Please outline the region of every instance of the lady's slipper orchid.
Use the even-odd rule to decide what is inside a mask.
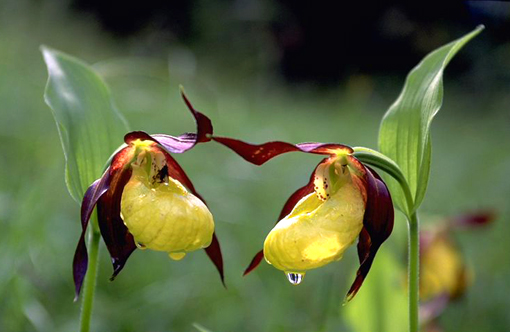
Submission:
[[[263,250],[256,255],[246,270],[245,275],[254,269],[264,257],[268,263],[285,272],[289,281],[293,284],[299,284],[307,270],[313,269],[341,259],[344,251],[358,239],[358,253],[360,264],[356,278],[347,295],[348,300],[353,298],[361,286],[370,268],[376,253],[380,246],[390,235],[393,227],[394,211],[390,194],[385,184],[375,171],[362,163],[353,156],[353,150],[348,146],[337,144],[311,143],[292,144],[283,142],[270,142],[259,145],[254,145],[230,138],[220,137],[213,137],[214,140],[230,148],[246,160],[256,165],[261,165],[278,155],[289,152],[302,152],[329,156],[317,165],[308,183],[292,194],[283,207],[276,225],[266,238]]]
[[[183,258],[186,252],[204,248],[209,257],[219,271],[222,282],[224,278],[222,257],[219,243],[214,233],[214,221],[202,197],[198,194],[189,178],[169,153],[182,153],[194,147],[197,143],[210,141],[213,129],[210,120],[204,115],[194,109],[184,94],[182,95],[197,124],[197,133],[187,133],[177,137],[162,134],[152,135],[138,131],[129,133],[124,137],[125,145],[114,154],[110,164],[101,178],[90,185],[84,196],[81,208],[82,231],[73,261],[73,272],[76,296],[78,296],[86,273],[88,262],[87,250],[85,244],[85,235],[89,220],[96,204],[100,231],[111,257],[114,271],[112,279],[121,271],[131,253],[138,247],[168,252],[171,258],[177,260]]]

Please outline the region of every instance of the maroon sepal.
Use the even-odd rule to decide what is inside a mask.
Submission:
[[[492,211],[487,210],[485,211],[480,211],[469,213],[459,215],[451,218],[450,225],[455,228],[463,229],[472,228],[476,227],[483,226],[492,222],[496,218],[496,214]]]
[[[195,109],[182,91],[180,92],[189,110],[194,117],[196,124],[196,133],[185,133],[177,137],[164,134],[158,134],[150,135],[144,132],[140,131],[131,132],[126,135],[124,139],[127,144],[136,139],[147,140],[151,140],[156,142],[162,146],[166,150],[170,153],[182,153],[191,149],[198,143],[207,142],[211,140],[211,136],[213,133],[213,127],[209,118]]]
[[[309,182],[304,186],[295,191],[288,199],[284,205],[282,209],[278,218],[277,223],[291,212],[295,206],[301,199],[314,191],[314,177],[315,169],[311,176]],[[248,274],[256,268],[260,263],[264,257],[263,250],[260,250],[254,257],[242,275],[244,276]],[[327,160],[329,158],[325,158],[320,162],[316,168]]]
[[[331,143],[300,143],[295,145],[293,144],[279,141],[269,142],[258,145],[251,144],[238,140],[230,138],[213,136],[212,139],[217,142],[231,149],[247,161],[256,165],[261,165],[273,158],[279,155],[290,152],[301,152],[325,155],[332,155],[336,153],[334,151],[343,150],[350,154],[354,151],[349,147],[344,145]]]
[[[88,266],[88,256],[85,241],[85,236],[88,224],[92,213],[100,197],[108,190],[111,179],[109,169],[108,169],[101,178],[93,182],[86,192],[83,198],[81,208],[81,220],[82,230],[78,244],[73,259],[73,277],[75,285],[75,301],[77,300],[79,295]]]
[[[206,253],[217,269],[220,275],[221,280],[224,287],[226,288],[224,277],[223,262],[221,250],[219,242],[215,233],[213,233],[212,243],[208,246],[210,247],[205,248]]]
[[[112,178],[110,188],[106,194],[102,196],[97,205],[99,227],[104,241],[111,257],[113,268],[113,273],[110,280],[113,280],[123,268],[127,260],[136,247],[133,237],[129,232],[121,217],[121,200],[124,187],[131,178],[132,170],[130,167],[125,169],[121,169],[114,174],[112,174]]]
[[[348,302],[354,297],[362,285],[370,269],[376,254],[382,243],[388,238],[392,231],[394,219],[394,211],[391,197],[388,189],[386,185],[375,171],[369,167],[362,165],[365,170],[364,179],[367,195],[367,200],[363,223],[363,228],[360,234],[357,248],[360,266],[357,272],[355,280],[348,292],[346,298]]]
[[[260,250],[254,257],[247,268],[245,270],[243,274],[244,277],[257,267],[261,262],[264,257],[264,255],[263,250]]]

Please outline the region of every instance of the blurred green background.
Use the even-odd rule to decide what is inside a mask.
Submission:
[[[306,28],[321,22],[320,9],[310,9],[310,22],[302,19],[311,4],[292,5],[284,1],[193,1],[162,20],[161,16],[147,15],[133,27],[127,24],[132,17],[122,16],[123,4],[114,7],[126,25],[121,28],[91,9],[94,2],[38,1],[2,1],[0,12],[0,331],[77,331],[80,303],[73,303],[71,263],[80,230],[78,205],[69,197],[64,182],[64,160],[55,124],[43,97],[47,74],[39,48],[42,43],[78,57],[93,65],[110,86],[114,100],[134,130],[178,135],[195,127],[179,96],[178,85],[183,84],[193,104],[212,119],[217,134],[255,142],[282,140],[291,142],[326,141],[376,148],[379,120],[400,91],[406,73],[429,51],[471,30],[480,22],[488,28],[462,51],[446,71],[444,105],[432,129],[433,152],[431,181],[421,212],[424,225],[445,216],[487,208],[496,212],[498,218],[489,228],[455,234],[476,277],[464,298],[450,305],[439,321],[445,331],[508,331],[510,327],[510,240],[510,201],[510,45],[508,41],[509,5],[495,2],[463,4],[464,13],[448,16],[457,9],[361,8],[346,8],[337,17],[360,21],[359,25],[317,26],[311,30]],[[196,331],[198,325],[213,331],[355,331],[365,319],[394,319],[399,326],[406,326],[405,276],[406,224],[398,212],[394,231],[357,298],[344,307],[342,302],[355,273],[357,257],[353,246],[342,261],[308,273],[301,286],[291,286],[282,273],[265,263],[244,279],[241,272],[260,248],[289,194],[306,182],[319,157],[297,154],[278,158],[259,168],[247,163],[223,147],[211,142],[176,157],[207,201],[213,213],[224,256],[228,290],[224,289],[204,252],[195,252],[179,262],[170,261],[165,253],[136,251],[114,283],[108,281],[112,269],[103,243],[92,325],[92,331]],[[411,14],[423,10],[419,18]]]

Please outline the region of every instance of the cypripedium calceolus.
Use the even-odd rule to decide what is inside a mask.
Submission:
[[[420,265],[420,299],[422,303],[420,307],[421,324],[425,326],[431,324],[435,326],[435,320],[444,310],[449,302],[459,299],[466,291],[469,285],[473,282],[474,276],[473,272],[469,267],[464,258],[460,247],[455,240],[453,233],[458,230],[476,228],[487,224],[493,221],[495,217],[493,213],[485,211],[459,215],[442,221],[434,227],[422,230],[420,237],[420,254],[421,260]]]
[[[360,264],[355,280],[346,296],[348,300],[353,298],[361,286],[369,271],[377,251],[381,245],[388,237],[393,229],[394,211],[388,188],[376,172],[356,159],[351,148],[346,145],[322,143],[302,143],[295,145],[283,142],[270,142],[259,145],[254,145],[230,138],[213,136],[214,140],[230,148],[246,160],[256,165],[261,165],[278,155],[290,152],[302,152],[328,156],[317,165],[307,184],[292,194],[283,207],[276,225],[266,237],[263,248],[253,259],[245,271],[245,275],[257,267],[263,258],[276,268],[283,271],[292,284],[299,284],[307,271],[341,259],[346,249],[358,239],[357,247]]]
[[[78,296],[87,270],[88,260],[85,238],[86,231],[91,214],[96,206],[100,231],[111,257],[114,271],[112,279],[121,271],[132,252],[137,248],[167,252],[172,259],[179,260],[188,252],[203,248],[218,270],[222,281],[224,280],[222,256],[219,243],[215,235],[213,218],[203,199],[197,192],[185,172],[171,155],[171,153],[182,153],[194,147],[197,143],[210,141],[213,129],[210,120],[204,115],[194,109],[183,93],[183,97],[197,124],[197,132],[184,134],[177,137],[160,134],[152,135],[138,131],[128,133],[124,138],[125,144],[111,157],[111,162],[101,178],[90,185],[84,196],[81,208],[82,231],[73,261],[73,272],[76,296]]]

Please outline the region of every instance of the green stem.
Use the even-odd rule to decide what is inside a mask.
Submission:
[[[408,221],[409,223],[409,238],[408,261],[408,274],[409,296],[409,312],[410,332],[417,332],[419,329],[419,269],[420,265],[419,244],[419,220],[416,212],[411,215]]]
[[[81,311],[80,332],[89,332],[94,297],[96,285],[96,280],[98,265],[98,254],[99,250],[100,234],[97,223],[97,218],[93,217],[92,224],[92,228],[89,234],[88,249],[89,247],[89,255],[88,270],[85,278]]]
[[[354,147],[354,156],[363,162],[378,168],[384,171],[395,179],[400,185],[403,191],[406,201],[406,206],[402,207],[407,210],[403,213],[407,216],[408,222],[408,276],[409,298],[409,312],[410,332],[418,332],[419,326],[419,268],[420,264],[419,245],[419,222],[413,197],[410,188],[404,175],[397,164],[392,160],[380,152],[370,149],[362,147]]]

